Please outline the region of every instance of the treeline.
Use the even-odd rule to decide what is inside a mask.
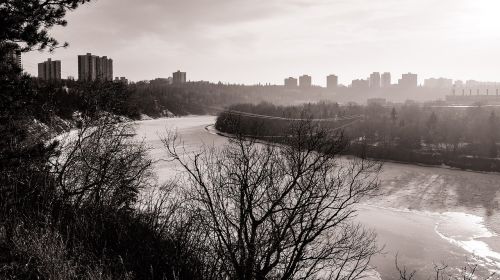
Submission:
[[[46,123],[50,122],[51,117],[56,116],[68,120],[73,118],[75,113],[91,117],[98,113],[104,111],[133,119],[140,119],[143,114],[151,117],[180,116],[191,114],[214,114],[224,107],[240,103],[270,101],[277,103],[286,103],[297,97],[298,92],[286,92],[282,87],[274,86],[251,86],[216,84],[204,82],[192,82],[181,85],[173,85],[165,83],[141,82],[129,85],[117,82],[105,82],[101,81],[85,82],[67,80],[61,81],[45,81],[23,75],[11,80],[11,86],[0,93],[1,97],[0,103],[4,108],[24,107],[28,106],[35,119]],[[16,89],[23,88],[22,94]]]
[[[85,116],[94,117],[100,112],[107,111],[114,114],[132,117],[137,115],[133,107],[129,101],[131,94],[127,89],[125,85],[119,83],[103,82],[82,83],[74,82],[68,84],[58,83],[50,83],[32,78],[27,75],[22,75],[5,83],[9,84],[2,88],[0,105],[14,114],[17,112],[19,116],[30,116],[40,121],[48,121],[51,116],[58,116],[64,119],[71,119],[74,113],[79,112]]]
[[[394,107],[385,107],[375,104],[367,106],[353,105],[341,106],[336,103],[322,102],[297,106],[277,106],[267,103],[255,105],[243,104],[232,106],[225,112],[221,113],[217,119],[216,128],[223,132],[252,135],[271,140],[279,138],[275,136],[285,135],[288,127],[294,122],[286,119],[332,119],[328,121],[320,121],[320,125],[330,130],[341,127],[350,144],[348,153],[380,159],[435,165],[447,165],[459,168],[486,171],[500,171],[500,162],[497,158],[500,123],[500,110],[494,107],[472,107],[466,108],[425,106],[410,102]],[[257,117],[250,114],[282,117],[284,119]],[[353,119],[348,116],[361,117]]]
[[[164,116],[166,112],[170,112],[176,115],[217,113],[221,108],[232,105],[243,103],[250,103],[271,102],[275,104],[290,104],[304,96],[304,93],[297,91],[290,91],[285,89],[281,86],[264,86],[260,85],[250,86],[241,85],[203,82],[190,82],[180,85],[174,85],[153,80],[149,82],[139,82],[128,86],[127,89],[130,94],[130,102],[133,106],[131,110],[137,114],[145,114],[153,117]],[[311,89],[310,98],[317,100],[325,97],[324,92],[315,88]]]
[[[52,116],[57,116],[66,119],[70,119],[77,113],[92,118],[101,112],[106,112],[135,119],[139,119],[143,113],[155,118],[169,115],[206,114],[208,110],[205,104],[216,104],[217,100],[211,100],[206,95],[189,92],[182,88],[170,87],[164,90],[156,89],[143,85],[127,85],[122,83],[98,81],[90,82],[68,81],[44,81],[24,75],[12,81],[12,90],[2,91],[2,105],[6,108],[14,108],[17,104],[22,107],[28,106],[29,111],[33,113],[33,117],[42,122],[47,120]],[[21,85],[25,90],[21,93],[17,90]]]

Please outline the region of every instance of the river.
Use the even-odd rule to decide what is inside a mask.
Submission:
[[[495,233],[500,231],[499,203],[500,199],[500,174],[463,171],[447,168],[422,166],[389,162],[384,164],[380,177],[382,195],[366,201],[359,207],[356,219],[365,226],[377,232],[379,245],[384,247],[383,253],[373,258],[372,263],[382,279],[397,279],[397,272],[395,268],[395,257],[397,253],[400,265],[406,265],[409,270],[417,270],[416,279],[428,279],[434,272],[434,265],[446,264],[456,273],[468,261],[479,265],[479,274],[484,275],[495,272],[500,273],[500,237]],[[215,116],[189,116],[188,117],[152,120],[136,122],[137,137],[142,140],[151,148],[150,153],[154,159],[166,159],[166,154],[159,137],[168,130],[176,130],[183,142],[187,153],[196,151],[205,146],[221,146],[227,144],[227,139],[214,133],[206,128],[215,122]],[[154,166],[160,181],[169,180],[181,170],[174,162],[158,161]]]

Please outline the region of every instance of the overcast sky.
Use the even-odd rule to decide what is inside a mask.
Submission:
[[[372,71],[393,72],[393,81],[404,72],[418,73],[420,81],[428,77],[447,77],[457,79],[471,79],[500,82],[500,0],[96,0],[67,15],[68,27],[52,29],[52,34],[61,42],[70,42],[69,48],[50,53],[33,52],[22,57],[25,70],[36,75],[37,63],[49,58],[62,60],[62,76],[77,76],[77,55],[91,52],[96,55],[112,57],[114,61],[114,76],[124,76],[135,81],[169,76],[178,69],[188,72],[188,80],[202,80],[249,84],[260,83],[282,84],[285,77],[312,74],[314,84],[325,85],[325,75],[337,74],[345,85],[355,78],[366,78]]]

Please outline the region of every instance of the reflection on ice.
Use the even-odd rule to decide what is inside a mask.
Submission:
[[[488,230],[484,224],[484,219],[478,216],[457,212],[447,212],[442,214],[441,215],[440,220],[436,223],[435,230],[438,235],[452,244],[461,248],[473,255],[478,262],[487,268],[492,272],[500,272],[500,252],[494,252],[486,242],[488,238],[496,237],[496,234]]]

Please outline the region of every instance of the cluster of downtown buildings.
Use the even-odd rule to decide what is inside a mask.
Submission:
[[[397,86],[404,88],[416,88],[418,85],[418,78],[417,74],[407,73],[409,74],[403,74],[397,85],[392,85],[391,74],[392,73],[386,72],[382,74],[378,72],[374,72],[366,79],[357,79],[352,81],[349,87],[353,88],[364,89],[372,89],[387,88]],[[303,75],[298,78],[290,77],[285,79],[284,84],[286,88],[307,88],[312,87],[312,77],[308,75]],[[330,75],[326,77],[327,89],[335,89],[339,87],[338,76],[334,75]]]
[[[421,87],[431,89],[440,89],[449,90],[455,94],[485,94],[487,95],[500,90],[500,83],[496,82],[481,82],[473,80],[462,81],[445,78],[431,78],[425,79]],[[354,79],[347,88],[358,89],[372,89],[391,88],[410,89],[419,87],[418,80],[418,75],[411,73],[403,74],[396,84],[392,83],[391,72],[386,72],[382,73],[378,72],[373,72],[367,79]],[[291,77],[284,79],[284,86],[289,89],[300,88],[308,88],[313,87],[312,81],[312,77],[308,75],[303,75],[298,78]],[[330,75],[326,77],[326,89],[336,89],[343,86],[338,83],[338,76],[334,75]]]
[[[358,100],[366,99],[368,103],[377,103],[383,105],[387,99],[400,99],[405,98],[409,100],[428,100],[442,98],[450,104],[468,105],[477,104],[500,104],[500,83],[496,82],[483,82],[472,80],[463,81],[444,78],[433,78],[425,79],[422,84],[419,84],[417,74],[410,73],[404,74],[394,84],[392,81],[391,73],[387,72],[382,73],[378,72],[374,72],[365,79],[354,79],[347,87],[338,83],[338,76],[334,75],[330,75],[326,77],[326,89],[330,92],[334,92],[338,98],[344,98],[344,100]],[[302,75],[297,79],[293,77],[284,79],[284,88],[290,90],[296,90],[305,91],[321,88],[313,86],[312,81],[312,77],[308,75]]]
[[[85,55],[78,55],[78,81],[113,81],[113,60],[105,56],[101,57],[93,55],[90,52]],[[43,80],[52,81],[61,80],[61,61],[48,59],[47,61],[38,64],[38,78]],[[117,77],[114,81],[129,82],[123,77],[119,78]]]

